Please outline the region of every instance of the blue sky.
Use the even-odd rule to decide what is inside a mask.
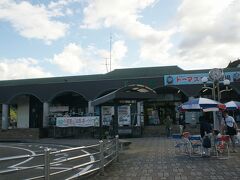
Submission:
[[[81,75],[105,73],[111,69],[106,67],[106,61],[109,65],[110,34],[112,38],[112,69],[176,65],[184,69],[190,69],[219,68],[226,67],[228,63],[240,57],[240,2],[236,0],[203,0],[199,1],[185,0],[64,0],[30,0],[26,1],[20,0],[0,0],[0,80],[31,78],[63,76]]]

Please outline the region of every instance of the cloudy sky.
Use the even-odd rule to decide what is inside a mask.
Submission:
[[[110,47],[111,38],[111,70],[122,68],[126,68],[177,65],[184,69],[201,69],[226,67],[228,63],[240,57],[240,0],[234,0],[121,0],[27,0],[0,0],[0,80],[13,79],[81,75],[105,73],[109,71]]]

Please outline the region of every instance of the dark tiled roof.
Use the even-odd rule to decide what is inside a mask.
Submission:
[[[162,76],[167,73],[178,73],[183,72],[183,70],[177,66],[168,66],[164,67],[150,67],[122,69],[117,69],[111,72],[104,74],[91,75],[77,76],[54,77],[50,78],[46,78],[28,79],[12,80],[0,81],[0,86],[4,86],[34,84],[45,84],[56,83],[73,82],[94,81],[102,80],[117,79],[124,79],[140,77],[147,77]]]
[[[210,69],[198,70],[184,70],[180,68],[177,66],[164,66],[160,67],[147,67],[137,68],[117,69],[115,70],[105,74],[88,75],[78,76],[71,76],[46,78],[28,79],[12,80],[0,81],[0,86],[14,86],[19,85],[40,84],[46,84],[59,83],[74,82],[95,81],[106,80],[123,79],[142,78],[153,77],[157,77],[172,74],[185,74],[200,73],[204,73],[209,72]],[[225,72],[230,71],[240,71],[240,68],[225,68],[224,70]]]
[[[94,75],[78,76],[74,76],[56,77],[42,78],[30,79],[26,79],[12,80],[0,81],[0,86],[22,85],[31,84],[43,84],[60,83],[73,82],[90,81],[96,81],[102,78],[104,76],[101,74],[97,74],[99,75]]]
[[[115,70],[106,74],[105,77],[116,77],[121,78],[138,77],[149,77],[162,76],[166,74],[175,74],[182,73],[185,71],[177,66],[163,66],[161,67],[148,67],[136,68],[118,69]]]

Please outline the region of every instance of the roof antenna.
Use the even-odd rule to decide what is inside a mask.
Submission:
[[[109,72],[108,69],[108,58],[105,58],[106,62],[105,63],[107,74]]]
[[[110,67],[112,66],[111,59],[112,53],[111,55],[112,51],[111,53],[112,49],[112,34],[110,31],[110,44],[109,51],[110,49],[109,59],[110,71],[110,73],[112,68]]]

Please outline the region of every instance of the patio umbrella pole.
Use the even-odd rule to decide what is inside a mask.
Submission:
[[[213,122],[214,126],[214,127],[212,128],[217,129],[219,130],[219,124],[217,119],[216,112],[213,112],[213,118],[214,124]],[[213,100],[216,100],[216,94],[215,90],[216,86],[215,82],[213,82],[213,86],[212,93]],[[217,89],[218,91],[218,87],[217,85]]]

